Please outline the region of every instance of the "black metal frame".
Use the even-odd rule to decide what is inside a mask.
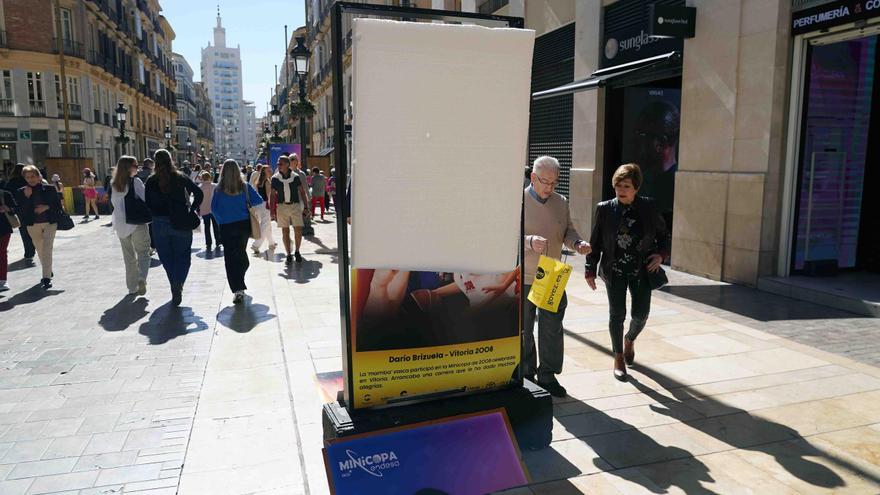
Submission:
[[[343,393],[345,406],[351,411],[354,402],[351,375],[352,365],[351,360],[352,354],[350,297],[350,272],[347,220],[349,216],[348,205],[344,198],[347,193],[348,179],[348,162],[344,116],[346,103],[343,97],[344,52],[346,48],[342,26],[343,15],[360,14],[381,17],[392,17],[404,20],[433,20],[453,23],[470,22],[501,27],[524,28],[523,18],[474,13],[346,2],[335,2],[331,14],[332,51],[333,55],[332,84],[333,92],[335,159],[337,192],[342,187],[341,201],[337,201],[337,222],[341,326],[343,346]]]

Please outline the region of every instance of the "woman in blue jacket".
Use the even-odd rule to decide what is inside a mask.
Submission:
[[[230,288],[234,292],[233,302],[237,304],[243,302],[247,287],[244,281],[245,274],[249,266],[249,261],[246,250],[251,228],[248,207],[262,205],[263,199],[253,187],[243,181],[239,165],[235,160],[230,159],[223,162],[220,180],[212,198],[211,211],[219,226],[225,249],[224,259],[227,278]]]

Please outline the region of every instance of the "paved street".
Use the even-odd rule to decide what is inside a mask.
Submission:
[[[318,238],[304,243],[305,264],[287,270],[281,256],[254,258],[247,279],[250,297],[245,309],[234,309],[225,281],[222,256],[205,254],[200,231],[195,234],[193,268],[179,310],[168,306],[168,285],[157,261],[150,273],[147,298],[126,298],[120,249],[107,217],[61,234],[56,242],[55,288],[45,293],[37,288],[39,269],[22,267],[20,239],[11,241],[11,291],[0,294],[0,494],[328,494],[321,453],[320,404],[335,396],[341,371],[335,225],[318,224]],[[554,441],[549,449],[523,453],[533,485],[505,492],[513,495],[588,493],[880,493],[880,368],[880,322],[682,274],[672,274],[673,285],[654,299],[651,319],[637,346],[637,364],[628,383],[617,383],[611,376],[605,295],[572,278],[566,322],[566,369],[561,379],[571,396],[555,403]]]

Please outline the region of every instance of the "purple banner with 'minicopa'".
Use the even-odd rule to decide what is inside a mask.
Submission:
[[[332,493],[342,495],[480,495],[527,484],[527,477],[503,409],[475,415],[464,416],[339,439],[323,450]]]

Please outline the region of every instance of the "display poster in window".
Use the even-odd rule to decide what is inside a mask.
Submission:
[[[338,495],[481,495],[528,484],[528,478],[518,448],[503,410],[474,414],[338,439],[324,449],[324,457],[331,493]]]
[[[513,267],[507,272],[486,274],[370,269],[353,269],[351,278],[352,296],[352,382],[355,408],[365,408],[445,395],[490,390],[506,385],[516,378],[516,371],[520,358],[520,301],[521,284],[519,267]]]
[[[624,103],[622,153],[622,163],[638,163],[643,173],[643,182],[638,193],[642,196],[654,198],[667,224],[667,229],[671,231],[674,199],[675,179],[678,163],[681,90],[677,89],[654,87],[626,87],[624,91]]]

